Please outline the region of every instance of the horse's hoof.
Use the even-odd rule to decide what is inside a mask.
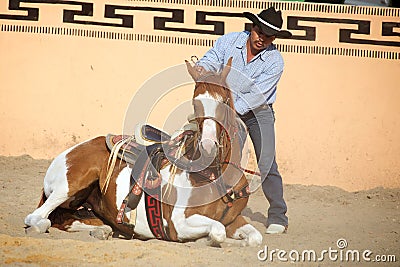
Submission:
[[[51,221],[47,219],[42,219],[37,222],[36,223],[36,224],[29,227],[25,229],[25,233],[27,234],[38,233],[46,233],[50,227],[51,225]]]
[[[37,224],[39,221],[43,219],[41,216],[32,214],[28,214],[30,215],[27,215],[24,221],[25,225],[29,226],[33,226]]]
[[[36,226],[39,228],[41,233],[46,233],[51,226],[51,221],[48,219],[43,219],[39,221]]]
[[[25,232],[27,235],[36,234],[40,233],[40,229],[36,226],[30,226],[26,228],[25,231]]]
[[[211,246],[218,246],[226,240],[226,234],[225,227],[221,224],[222,225],[217,225],[213,226],[213,227],[209,234],[209,238],[210,238],[209,242]]]
[[[38,221],[33,225],[27,228],[26,228],[25,232],[28,234],[35,233],[46,233],[50,227],[51,225],[51,221],[48,219],[41,219]]]
[[[221,242],[219,242],[209,237],[207,240],[206,245],[207,243],[207,246],[219,248],[221,248]]]
[[[113,233],[112,229],[111,227],[107,225],[102,225],[104,226],[100,226],[95,229],[91,231],[90,232],[90,236],[91,236],[100,240],[107,240],[111,238]]]
[[[248,237],[247,244],[251,247],[257,247],[261,245],[262,243],[263,238],[260,232],[259,231],[255,231],[251,233],[250,233]]]

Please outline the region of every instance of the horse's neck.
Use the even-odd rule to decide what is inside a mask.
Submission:
[[[241,151],[239,136],[235,127],[237,126],[233,125],[228,131],[229,137],[225,137],[224,144],[223,148],[224,147],[226,151],[224,153],[224,160],[222,161],[228,162],[232,162],[238,164],[240,163],[241,159],[242,152]]]
[[[236,166],[240,165],[242,152],[240,150],[240,146],[238,134],[233,131],[228,131],[233,136],[225,137],[224,144],[224,150],[223,154],[220,160],[222,168],[221,171],[223,173],[227,171],[230,172],[223,175],[224,182],[229,185],[233,186],[238,183],[238,175],[241,175],[241,172]]]

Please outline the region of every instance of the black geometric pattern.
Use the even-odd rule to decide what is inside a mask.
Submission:
[[[394,60],[400,59],[400,26],[400,9],[342,5],[329,5],[307,4],[295,2],[268,2],[233,0],[158,0],[128,1],[122,5],[104,4],[76,1],[52,0],[8,0],[8,11],[0,11],[0,32],[16,32],[40,34],[60,35],[117,40],[123,41],[147,42],[212,47],[217,37],[226,33],[226,18],[243,18],[242,10],[235,12],[223,12],[209,11],[207,6],[220,7],[227,7],[235,9],[263,9],[273,6],[281,10],[315,12],[327,12],[323,17],[318,17],[305,15],[284,17],[287,28],[295,33],[289,42],[277,42],[278,49],[284,53],[297,53],[376,58]],[[59,5],[62,10],[62,25],[57,26],[40,24],[41,8],[45,5]],[[328,47],[317,43],[318,29],[324,25],[338,25],[337,40],[337,45]],[[149,13],[145,23],[152,21],[153,30],[148,33],[141,33],[136,30],[135,12],[144,12]],[[195,22],[199,27],[185,25],[185,5],[196,6]],[[381,20],[357,19],[352,19],[351,15],[361,15],[378,16]],[[376,37],[371,34],[371,28],[380,26],[380,36]],[[104,9],[103,18],[94,15],[94,9]],[[168,4],[181,4],[183,8],[163,8],[158,6],[168,6]],[[335,18],[334,14],[349,14],[349,19]],[[240,30],[249,29],[250,24],[243,22],[243,26]],[[175,32],[183,33],[184,36],[175,36]],[[135,6],[134,2],[141,2],[141,6]],[[201,27],[208,24],[207,30]],[[154,3],[161,3],[155,8]],[[142,6],[147,3],[154,5]]]

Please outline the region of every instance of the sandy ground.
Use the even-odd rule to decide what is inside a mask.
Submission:
[[[50,161],[33,159],[28,155],[18,157],[0,157],[0,184],[1,188],[0,205],[0,265],[5,266],[169,266],[208,266],[214,264],[219,266],[367,266],[362,256],[365,250],[371,250],[365,255],[372,260],[368,266],[400,266],[400,189],[390,189],[378,188],[366,191],[349,192],[333,187],[304,186],[300,185],[285,185],[285,196],[289,209],[290,226],[287,234],[277,235],[264,235],[263,245],[257,248],[241,247],[230,244],[223,244],[221,248],[209,247],[204,240],[185,243],[176,243],[154,240],[146,241],[115,239],[103,241],[97,240],[84,233],[66,233],[53,228],[47,234],[27,236],[24,231],[24,217],[36,207],[41,191],[43,177]],[[251,198],[248,207],[242,212],[252,224],[264,234],[265,228],[267,201],[259,189]],[[296,258],[296,253],[303,254],[305,250],[312,250],[316,252],[317,261],[302,260],[301,256],[297,262],[290,260]],[[360,254],[360,261],[353,261],[351,255],[347,263],[345,254],[350,255],[353,250]],[[376,256],[393,261],[393,254],[398,262],[375,262]],[[340,249],[337,243],[338,239],[346,239],[347,247]],[[265,260],[265,254],[259,251],[263,249],[270,256]],[[271,251],[275,252],[271,261]],[[278,250],[282,259],[278,259]],[[322,253],[324,258],[318,261]]]

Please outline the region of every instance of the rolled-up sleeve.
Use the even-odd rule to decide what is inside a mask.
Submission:
[[[225,41],[223,37],[220,37],[215,43],[213,47],[205,53],[205,55],[195,64],[204,67],[207,71],[220,72],[223,64],[223,61],[225,52],[223,48],[225,47]]]
[[[207,71],[220,72],[223,68],[229,58],[235,54],[233,50],[236,46],[235,43],[240,35],[245,37],[248,35],[244,32],[232,32],[234,33],[229,33],[218,38],[215,43],[213,47],[205,53],[205,55],[195,64],[204,67]]]

